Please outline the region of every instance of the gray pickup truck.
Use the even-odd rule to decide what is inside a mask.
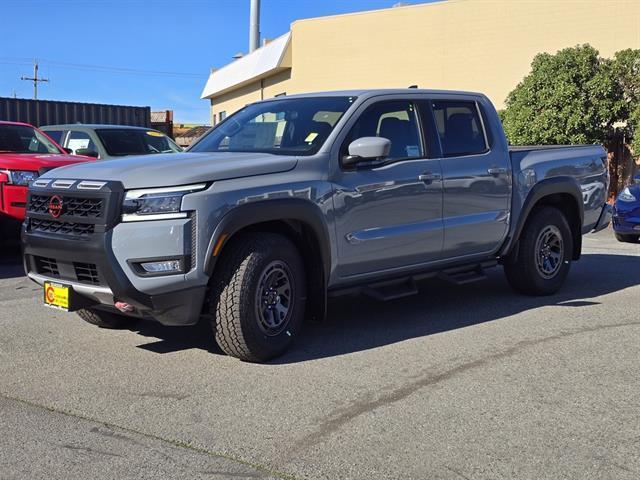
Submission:
[[[304,318],[323,318],[328,296],[350,293],[388,300],[417,292],[416,281],[432,276],[459,284],[481,279],[484,269],[501,264],[511,285],[519,292],[535,295],[553,294],[563,285],[572,261],[580,259],[582,234],[606,227],[612,214],[605,202],[609,179],[605,152],[601,146],[541,147],[509,147],[495,109],[483,94],[462,92],[402,89],[349,91],[286,96],[250,104],[215,127],[185,153],[136,157],[64,167],[41,176],[30,188],[23,234],[25,268],[29,277],[42,286],[45,305],[78,312],[85,321],[104,327],[120,327],[138,318],[154,319],[165,325],[191,325],[203,319],[211,323],[217,343],[228,354],[247,361],[265,361],[282,353],[300,332]]]

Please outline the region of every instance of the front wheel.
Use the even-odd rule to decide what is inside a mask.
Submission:
[[[531,295],[549,295],[557,292],[563,284],[570,270],[570,263],[573,253],[573,241],[570,228],[566,218],[561,211],[553,207],[543,207],[532,214],[527,223],[522,233],[516,255],[505,262],[504,269],[510,285],[519,292]]]
[[[635,235],[623,234],[615,233],[615,237],[619,242],[630,243],[637,243],[640,239],[640,235]]]
[[[216,342],[224,352],[245,361],[260,362],[276,357],[285,351],[299,331],[302,324],[305,309],[306,285],[304,266],[301,256],[294,244],[286,237],[270,233],[253,233],[243,235],[233,240],[221,257],[219,267],[214,275],[210,298],[211,312],[215,316],[214,326]]]

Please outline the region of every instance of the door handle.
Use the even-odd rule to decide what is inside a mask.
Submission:
[[[487,171],[490,175],[497,176],[508,173],[506,168],[498,167],[492,167],[487,170]]]
[[[428,185],[432,183],[434,181],[438,181],[442,178],[440,174],[436,173],[428,172],[423,172],[425,173],[418,175],[418,179]]]

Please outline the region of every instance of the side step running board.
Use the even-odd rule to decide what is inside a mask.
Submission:
[[[328,291],[328,297],[335,297],[356,294],[363,294],[377,300],[384,301],[397,299],[413,295],[418,293],[417,281],[434,277],[451,283],[457,285],[464,285],[485,279],[487,278],[484,272],[486,268],[494,267],[499,263],[495,260],[491,260],[478,264],[466,265],[448,269],[438,272],[428,272],[420,273],[407,277],[397,278],[365,285],[344,288]]]
[[[490,267],[495,266],[497,262],[493,261],[477,265],[473,268],[463,267],[456,268],[443,271],[438,274],[438,278],[457,285],[464,285],[483,280],[487,278],[484,272],[484,269]]]
[[[417,294],[418,290],[416,283],[412,277],[400,280],[394,280],[372,284],[362,288],[362,293],[377,300],[384,301],[393,300]]]

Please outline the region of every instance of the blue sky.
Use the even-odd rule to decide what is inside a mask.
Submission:
[[[199,98],[210,68],[226,65],[236,52],[246,52],[248,44],[249,0],[0,0],[0,16],[3,20],[0,47],[0,96],[13,96],[14,92],[21,98],[33,98],[33,83],[19,80],[22,75],[31,76],[33,58],[40,59],[40,75],[50,79],[49,83],[40,84],[39,98],[46,99],[133,105],[149,105],[154,110],[174,109],[174,122],[208,122],[208,102]],[[286,32],[291,22],[297,19],[390,7],[399,0],[262,0],[261,37],[274,38]],[[409,4],[423,3],[419,1],[404,1]]]

